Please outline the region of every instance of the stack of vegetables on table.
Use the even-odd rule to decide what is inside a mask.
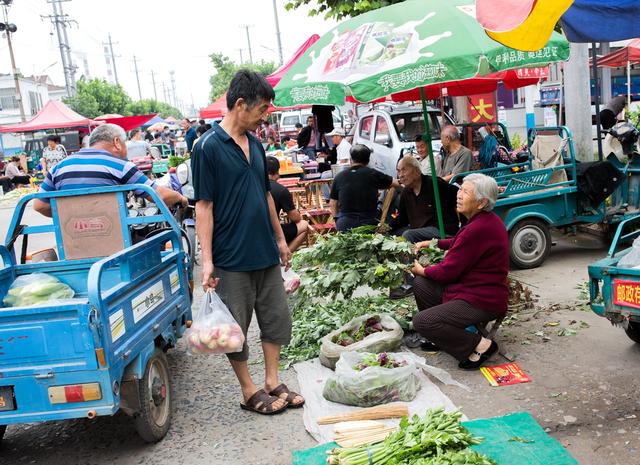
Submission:
[[[479,444],[483,439],[473,436],[460,422],[461,412],[446,413],[442,408],[429,410],[422,417],[415,415],[411,418],[406,417],[401,420],[399,430],[390,433],[384,438],[374,437],[375,433],[371,434],[372,440],[360,446],[333,449],[329,451],[326,463],[330,465],[490,465],[497,465],[494,461],[470,448],[471,445]]]
[[[368,407],[390,402],[401,401],[412,401],[421,387],[421,382],[418,376],[419,369],[415,362],[413,354],[389,353],[374,354],[355,352],[344,352],[336,364],[335,375],[326,381],[323,391],[323,397],[330,401],[348,405]]]
[[[56,301],[69,299],[73,298],[75,294],[74,290],[53,276],[45,273],[32,273],[32,274],[20,276],[15,279],[8,290],[3,300],[4,305],[10,307],[18,307],[50,304]]]

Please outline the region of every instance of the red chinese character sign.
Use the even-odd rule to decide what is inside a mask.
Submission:
[[[549,74],[549,67],[534,67],[532,68],[520,68],[516,70],[518,78],[547,78]]]
[[[497,122],[497,113],[495,93],[487,93],[485,94],[481,94],[469,96],[467,102],[467,107],[469,119],[472,123]]]

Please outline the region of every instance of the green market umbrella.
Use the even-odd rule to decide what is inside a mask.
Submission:
[[[415,89],[430,84],[462,80],[501,71],[531,66],[536,67],[567,59],[569,55],[569,43],[560,35],[555,32],[545,47],[535,52],[521,52],[504,46],[488,37],[476,20],[475,2],[468,0],[409,0],[404,2],[375,10],[342,22],[322,37],[304,53],[275,87],[276,97],[273,103],[278,106],[291,106],[304,104],[343,105],[348,94],[362,102],[372,101],[394,93]],[[440,205],[437,201],[438,218],[442,237],[444,232]],[[429,155],[435,170],[430,140],[428,140]],[[425,114],[426,136],[430,139],[428,120]],[[433,171],[434,188],[437,200],[437,180]],[[426,112],[424,93],[423,105]]]

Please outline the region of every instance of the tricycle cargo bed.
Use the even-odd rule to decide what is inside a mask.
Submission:
[[[0,440],[6,424],[111,415],[120,409],[133,416],[137,430],[144,440],[153,443],[163,438],[170,425],[171,401],[170,371],[164,354],[182,336],[191,317],[191,262],[183,247],[182,232],[174,218],[153,189],[143,185],[60,191],[26,195],[16,206],[5,244],[0,246],[0,258],[3,265],[0,269]],[[29,234],[55,233],[56,246],[52,261],[25,264]],[[34,199],[48,199],[52,210],[52,224],[28,226],[22,224],[26,203]],[[157,203],[159,215],[131,217],[127,210],[128,193],[142,192]],[[158,233],[135,244],[130,227],[152,222],[168,225]],[[16,258],[16,240],[22,237],[21,259]],[[75,292],[72,299],[57,299],[53,296],[69,297],[67,286]],[[17,278],[23,277],[12,291],[11,286]],[[53,277],[66,286],[61,286],[49,277]],[[44,301],[28,307],[24,304]]]

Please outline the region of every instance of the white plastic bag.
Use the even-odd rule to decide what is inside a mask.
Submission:
[[[634,268],[640,266],[640,236],[633,241],[631,250],[620,259],[618,263],[618,267],[623,268]]]
[[[299,288],[301,281],[300,276],[296,272],[291,269],[285,271],[285,267],[281,267],[281,272],[284,283],[285,290],[286,294],[291,294],[295,292]]]
[[[369,407],[390,402],[402,401],[409,402],[413,400],[421,386],[418,366],[419,358],[410,353],[389,353],[375,354],[359,352],[343,352],[336,365],[335,376],[326,381],[323,391],[323,397],[328,400],[342,404],[363,407]],[[381,357],[394,361],[397,367],[393,368],[387,368],[380,366],[361,367],[362,362],[368,360],[380,360]]]
[[[367,352],[376,353],[392,351],[398,347],[402,341],[404,333],[401,327],[392,316],[385,314],[374,315],[370,314],[355,318],[345,325],[330,333],[322,338],[319,358],[322,365],[331,369],[334,369],[338,360],[343,352]],[[345,346],[338,344],[334,340],[344,333],[356,331],[369,320],[376,317],[380,318],[379,322],[383,329],[382,331],[371,334],[358,341]]]
[[[73,298],[75,294],[74,290],[67,285],[63,283],[54,276],[43,273],[34,273],[32,274],[20,276],[14,280],[6,295],[3,300],[4,305],[10,307],[18,307],[50,304],[55,301],[65,300]]]
[[[195,316],[191,326],[186,332],[188,350],[193,354],[232,353],[241,352],[245,341],[245,337],[240,327],[226,306],[215,292],[206,292],[199,310]]]

